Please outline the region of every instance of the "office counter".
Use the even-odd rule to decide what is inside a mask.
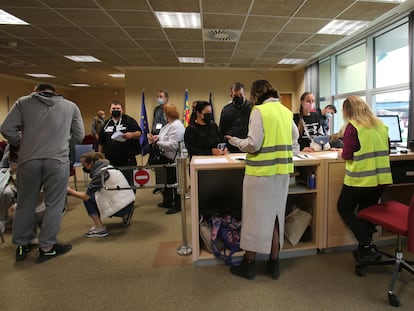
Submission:
[[[336,210],[336,203],[343,184],[345,162],[341,159],[338,159],[335,151],[301,154],[293,157],[294,167],[294,172],[289,190],[287,204],[287,211],[295,206],[307,211],[312,214],[312,220],[307,235],[307,239],[292,247],[287,240],[281,254],[281,258],[316,254],[318,250],[333,247],[355,244],[352,234],[344,225]],[[191,186],[191,207],[193,262],[200,265],[203,260],[214,260],[214,256],[200,247],[199,230],[199,222],[200,216],[222,210],[229,211],[233,214],[241,213],[242,199],[242,189],[245,161],[244,153],[219,156],[193,156],[190,166]],[[403,182],[389,187],[384,195],[387,199],[393,197],[405,201],[412,195],[414,172],[412,176],[406,176]],[[409,165],[414,166],[414,153],[390,155],[392,163],[403,164],[396,167],[400,168]],[[309,174],[316,174],[316,189],[308,189],[307,182]],[[277,200],[277,192],[274,199]]]

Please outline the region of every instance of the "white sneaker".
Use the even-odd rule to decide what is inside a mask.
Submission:
[[[5,222],[4,221],[0,221],[0,232],[3,233],[5,232]]]
[[[109,235],[108,230],[107,232],[106,227],[100,228],[98,229],[94,227],[91,227],[84,235],[84,237],[88,238],[91,237],[105,237]]]

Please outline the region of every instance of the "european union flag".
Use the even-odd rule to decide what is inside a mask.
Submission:
[[[144,91],[142,91],[142,99],[141,112],[140,125],[142,132],[140,139],[141,152],[142,156],[147,155],[145,154],[149,153],[150,146],[148,142],[147,133],[148,135],[149,131],[147,116],[146,110],[145,101]]]

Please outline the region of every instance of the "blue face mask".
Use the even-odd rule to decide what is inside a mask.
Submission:
[[[332,117],[333,115],[333,114],[328,112],[328,113],[325,114],[326,118],[328,118],[328,119]]]
[[[164,104],[164,100],[161,98],[157,98],[157,103],[160,105]]]

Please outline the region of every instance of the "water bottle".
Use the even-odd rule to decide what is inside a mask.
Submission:
[[[308,178],[308,189],[315,189],[316,187],[316,175],[313,173],[311,173]]]

